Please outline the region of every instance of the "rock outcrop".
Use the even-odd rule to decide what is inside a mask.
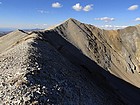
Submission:
[[[30,33],[27,33],[21,30],[18,30],[2,37],[0,37],[0,104],[29,105],[27,104],[36,105],[80,105],[78,104],[85,105],[139,105],[140,89],[139,91],[140,84],[139,63],[140,58],[139,51],[140,47],[139,43],[140,37],[140,26],[128,27],[124,29],[116,30],[103,30],[91,25],[85,24],[78,21],[74,19],[69,19],[63,23],[53,28],[48,30],[38,31],[34,31]]]

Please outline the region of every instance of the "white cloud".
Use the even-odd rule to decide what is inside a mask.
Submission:
[[[51,25],[44,23],[39,23],[37,24],[0,24],[0,28],[10,28],[23,29],[33,29],[37,28],[44,29],[49,27]]]
[[[63,6],[58,2],[56,2],[52,4],[52,7],[55,8],[61,8]]]
[[[39,24],[31,25],[28,27],[37,28],[42,28],[42,29],[50,27],[48,26],[50,25],[45,23],[43,24]]]
[[[121,25],[123,26],[117,25],[119,26],[113,26],[113,29],[122,29],[127,27],[129,26]]]
[[[32,24],[25,27],[32,28],[44,28],[48,27],[48,24]]]
[[[42,25],[47,26],[49,24],[44,24]]]
[[[140,21],[140,18],[136,18],[135,21]]]
[[[38,12],[42,14],[49,13],[48,11],[42,10],[38,10]]]
[[[99,20],[107,22],[114,21],[115,19],[115,18],[103,17],[101,18],[95,18],[95,20]]]
[[[21,26],[22,29],[22,27],[29,28],[39,28],[43,29],[48,27],[49,25],[45,23],[43,24],[26,24]]]
[[[114,29],[115,30],[116,29],[120,29],[128,27],[126,26],[121,25],[123,26],[121,26],[117,25],[119,26],[115,25],[104,25],[100,26],[97,26],[103,29],[110,29],[108,30]]]
[[[72,7],[74,10],[79,11],[82,9],[82,5],[81,7],[80,3],[78,3],[73,6]]]
[[[93,8],[93,4],[89,4],[91,5],[87,5],[82,9],[87,12],[93,9],[92,6]]]
[[[133,5],[129,7],[128,10],[132,11],[138,9],[139,6],[137,5]]]

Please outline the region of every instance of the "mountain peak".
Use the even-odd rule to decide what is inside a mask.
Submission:
[[[68,19],[59,24],[57,24],[46,29],[45,28],[45,32],[47,30],[55,29],[57,27],[66,23],[66,24],[69,23],[67,24],[72,23],[82,23],[77,20],[73,18],[68,18]]]
[[[68,18],[67,21],[78,21],[76,19],[72,18]]]
[[[81,22],[73,18],[68,18],[68,19],[61,23],[55,26],[58,26],[62,24],[69,23],[74,23],[72,22],[77,23],[81,23]]]
[[[80,23],[81,22],[73,18],[70,18],[68,19],[63,23],[68,22],[76,22]]]
[[[16,29],[16,30],[12,32],[16,33],[18,32],[22,33],[26,33],[26,32],[20,29]]]

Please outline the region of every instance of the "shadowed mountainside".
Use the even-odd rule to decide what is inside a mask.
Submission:
[[[139,65],[139,57],[138,53],[139,47],[139,26],[126,28],[126,29],[111,31],[102,30],[91,25],[85,24],[73,19],[69,19],[55,28],[48,30],[41,31],[37,31],[30,33],[26,33],[21,30],[18,30],[0,38],[0,84],[0,103],[3,104],[30,104],[35,105],[50,104],[59,105],[57,104],[76,105],[80,104],[85,105],[128,105],[139,105],[140,90],[139,89],[140,84]],[[134,41],[135,37],[138,39]]]

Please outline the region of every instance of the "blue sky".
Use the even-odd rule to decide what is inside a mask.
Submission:
[[[138,0],[0,0],[0,28],[46,28],[53,25],[60,23],[68,19],[69,18],[74,18],[82,22],[91,24],[95,25],[99,27],[107,28],[114,27],[123,27],[131,25],[135,25],[140,24],[140,1]]]

